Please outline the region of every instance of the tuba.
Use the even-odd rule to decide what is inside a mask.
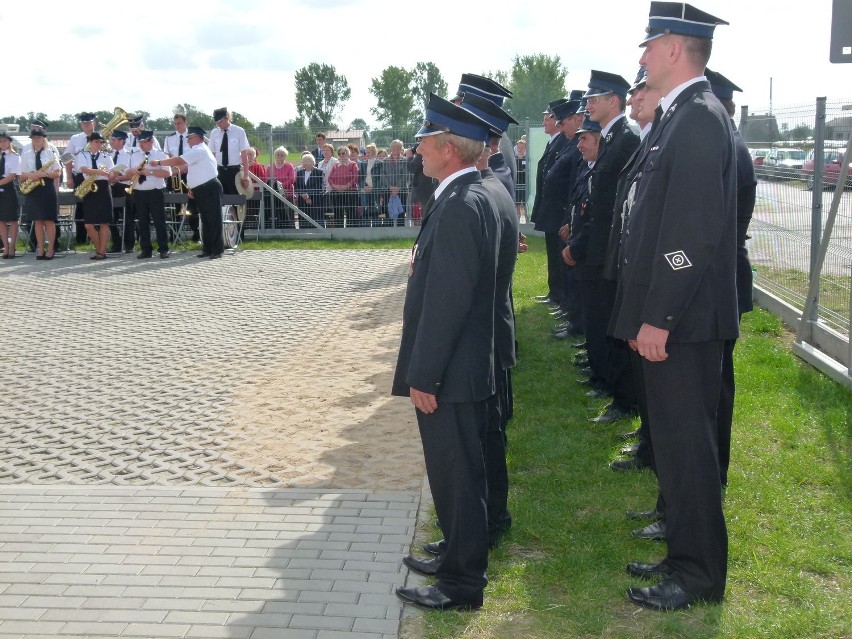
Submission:
[[[108,141],[113,131],[127,123],[128,123],[132,116],[118,106],[114,110],[114,116],[102,128],[99,132],[106,142]],[[88,151],[88,144],[86,149]]]

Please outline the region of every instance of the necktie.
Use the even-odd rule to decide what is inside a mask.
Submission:
[[[222,166],[229,166],[228,141],[228,133],[226,128],[223,133],[222,142],[220,147],[222,159]]]
[[[42,164],[40,156],[41,151],[36,151],[35,154],[35,170],[37,171],[41,170],[42,166]]]
[[[179,134],[179,139],[178,156],[182,156],[184,151],[184,145],[183,134]]]
[[[134,149],[137,145],[137,140],[135,136],[134,137],[134,138],[132,146]]]
[[[0,178],[4,177],[6,165],[6,153],[2,151],[2,155],[0,155]]]
[[[117,163],[117,159],[119,154],[119,151],[115,151],[114,153],[113,162],[114,164]]]
[[[655,114],[651,129],[652,133],[660,122],[663,114],[663,110],[661,105],[657,105],[659,106],[655,110]]]
[[[93,154],[91,157],[92,169],[96,169],[98,168],[97,163],[97,161],[99,154]]]

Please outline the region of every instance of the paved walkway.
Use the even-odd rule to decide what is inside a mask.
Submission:
[[[98,263],[81,254],[42,263],[26,256],[0,265],[0,297],[12,303],[1,310],[13,339],[5,343],[0,374],[0,480],[0,637],[80,637],[389,638],[397,636],[401,608],[392,591],[407,578],[399,560],[413,537],[421,493],[409,484],[400,490],[352,488],[343,457],[334,460],[341,473],[304,486],[285,469],[241,458],[228,426],[238,395],[284,362],[289,351],[333,338],[340,315],[360,304],[377,316],[396,313],[407,270],[404,251],[248,251],[218,261],[196,260],[193,254],[177,254],[168,260],[140,261],[131,255]]]

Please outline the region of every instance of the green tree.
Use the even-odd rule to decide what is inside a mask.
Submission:
[[[363,130],[368,133],[370,128],[366,121],[361,118],[356,118],[350,123],[349,128],[351,130]]]
[[[504,70],[489,71],[490,70],[483,73],[482,75],[491,79],[508,88],[510,83],[510,77],[508,72]]]
[[[422,120],[425,112],[425,108],[428,103],[430,93],[434,93],[443,97],[447,97],[447,84],[437,66],[431,62],[418,62],[413,71],[412,83],[411,90],[415,99],[415,120]]]
[[[310,128],[316,130],[335,128],[335,117],[351,96],[351,90],[345,77],[337,74],[334,66],[325,64],[312,63],[296,71],[295,78],[296,108],[300,117],[307,122]]]
[[[207,113],[188,103],[183,103],[175,106],[172,114],[181,113],[185,115],[189,126],[199,126],[209,131],[215,124],[211,113]]]
[[[544,54],[522,56],[514,56],[508,88],[514,93],[513,98],[505,103],[505,109],[520,121],[528,118],[532,120],[540,119],[542,111],[549,101],[566,96],[565,81],[567,73],[559,56],[548,56]]]
[[[389,66],[382,71],[380,78],[373,78],[369,91],[377,98],[377,105],[369,110],[380,122],[390,127],[410,124],[416,117],[414,110],[414,97],[411,87],[414,76],[414,72],[401,67]]]

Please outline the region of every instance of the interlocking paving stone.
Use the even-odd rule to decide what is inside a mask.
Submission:
[[[296,476],[243,460],[235,453],[245,435],[228,431],[227,415],[236,391],[248,391],[252,380],[274,372],[283,355],[313,339],[328,337],[315,328],[340,326],[336,318],[356,301],[374,300],[367,322],[380,316],[387,297],[399,298],[406,279],[407,251],[360,251],[355,261],[347,251],[246,251],[233,258],[200,264],[189,254],[176,254],[169,261],[141,264],[120,257],[94,266],[83,253],[43,265],[23,257],[0,271],[0,295],[14,302],[3,309],[8,325],[27,328],[23,339],[14,340],[0,373],[0,384],[22,391],[8,394],[0,430],[0,610],[0,637],[196,637],[328,639],[335,637],[385,639],[395,637],[402,607],[391,592],[407,578],[398,561],[412,539],[420,498],[419,491],[301,487]]]

